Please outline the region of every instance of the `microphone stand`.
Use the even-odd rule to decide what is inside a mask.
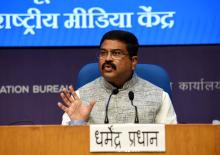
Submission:
[[[131,104],[135,109],[135,119],[134,123],[139,123],[138,113],[137,108],[138,107],[133,104],[134,95],[133,91],[129,91],[129,94],[128,95],[131,102]]]
[[[107,124],[109,123],[108,114],[108,109],[110,101],[112,95],[115,95],[119,92],[118,89],[113,89],[111,94],[110,95],[108,100],[107,103],[105,111],[106,112],[105,115],[106,113],[104,123]]]

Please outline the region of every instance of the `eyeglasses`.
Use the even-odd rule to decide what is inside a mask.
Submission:
[[[96,55],[98,55],[98,58],[102,59],[106,59],[109,53],[110,53],[110,54],[112,58],[113,59],[117,59],[117,60],[122,58],[127,55],[127,56],[130,54],[126,53],[120,49],[114,49],[109,52],[103,49],[100,49],[100,52]]]

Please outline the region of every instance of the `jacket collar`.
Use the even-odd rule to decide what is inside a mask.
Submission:
[[[123,87],[118,90],[120,91],[125,90],[129,88],[134,86],[137,82],[138,81],[138,77],[136,73],[135,72],[132,76],[132,78],[124,83]],[[107,91],[111,93],[112,91],[113,90],[117,88],[115,87],[107,81],[102,77],[101,78],[101,84]]]

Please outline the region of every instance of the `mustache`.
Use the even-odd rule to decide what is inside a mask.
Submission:
[[[116,69],[116,65],[111,61],[105,61],[102,66],[102,71],[106,65],[110,65],[115,71]]]

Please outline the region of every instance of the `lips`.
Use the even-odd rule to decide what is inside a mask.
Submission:
[[[108,72],[111,72],[113,69],[114,68],[110,65],[104,65],[104,68],[103,69]]]
[[[114,65],[111,61],[106,61],[102,66],[102,70],[109,72],[113,70],[117,70],[116,69],[115,63]]]

